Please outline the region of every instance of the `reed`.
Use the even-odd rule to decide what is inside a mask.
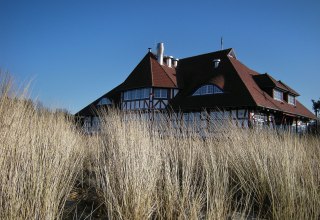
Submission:
[[[62,217],[63,209],[65,202],[74,183],[75,179],[81,168],[84,153],[84,149],[81,141],[82,137],[73,124],[71,119],[61,114],[57,114],[44,109],[40,109],[31,102],[26,99],[26,94],[21,94],[14,89],[12,81],[8,75],[1,75],[0,79],[4,79],[0,84],[0,156],[0,219],[58,219]]]
[[[135,116],[112,110],[102,114],[102,128],[101,133],[95,136],[96,141],[95,150],[93,157],[98,189],[107,214],[110,219],[241,219],[249,218],[276,219],[318,219],[320,215],[320,177],[319,173],[320,141],[315,136],[299,136],[286,131],[278,132],[266,129],[243,129],[230,122],[216,128],[215,132],[199,133],[196,128],[177,128],[171,125],[165,114],[157,124],[144,120],[137,120]]]
[[[196,123],[186,126],[181,122],[174,122],[164,114],[160,120],[152,121],[112,109],[100,113],[101,123],[101,132],[89,136],[78,130],[72,117],[40,108],[27,98],[24,92],[16,92],[9,75],[0,75],[0,219],[57,219],[66,218],[79,219],[92,218],[99,210],[99,218],[114,219],[282,219],[320,219],[320,140],[316,136],[292,134],[288,131],[278,131],[267,129],[241,129],[229,120],[224,123],[214,123],[209,130],[203,129],[200,133]],[[78,204],[70,215],[63,215],[71,189],[73,193],[86,192],[77,198]],[[89,197],[93,207],[88,208]],[[88,209],[89,214],[80,208]]]

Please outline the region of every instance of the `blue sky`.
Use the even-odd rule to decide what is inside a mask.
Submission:
[[[277,79],[283,81],[301,94],[298,99],[311,110],[311,99],[320,99],[320,71],[318,66],[320,46],[320,0],[274,1],[243,1],[239,0],[213,1],[146,1],[142,0],[124,1],[79,1],[32,1],[0,0],[0,69],[11,73],[18,82],[32,81],[32,96],[51,108],[66,108],[73,114],[123,81],[145,55],[149,46],[155,51],[156,42],[165,42],[165,54],[180,58],[220,50],[220,36],[224,38],[224,48],[234,48],[239,60],[251,68],[261,73],[267,72]]]

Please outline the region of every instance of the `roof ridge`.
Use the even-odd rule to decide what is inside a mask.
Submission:
[[[229,48],[225,49],[216,51],[210,52],[205,53],[196,55],[183,58],[179,59],[181,60],[179,61],[184,60],[197,57],[202,56],[203,56],[216,53],[221,53],[229,51],[227,54],[234,48]]]
[[[153,86],[154,85],[153,76],[152,59],[151,61],[152,58],[151,55],[153,53],[149,52],[148,51],[149,55],[150,68],[151,76],[151,85]]]

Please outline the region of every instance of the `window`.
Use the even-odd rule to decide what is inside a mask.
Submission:
[[[214,88],[214,94],[224,93],[223,92],[220,88],[219,88],[216,86],[212,87]]]
[[[174,98],[177,94],[179,90],[178,89],[174,89],[173,92],[173,96]]]
[[[168,93],[167,89],[161,89],[155,88],[154,91],[154,97],[157,98],[166,98],[168,97],[167,93]]]
[[[144,94],[143,98],[149,98],[150,94],[150,88],[145,88],[144,90]]]
[[[283,101],[283,92],[282,92],[278,90],[274,89],[274,99],[279,101]]]
[[[141,95],[140,96],[141,92],[140,91],[142,90],[136,89],[135,92],[135,99],[140,99]]]
[[[99,106],[104,105],[110,105],[113,103],[107,98],[104,98],[100,99],[100,100],[97,105]]]
[[[150,88],[145,88],[141,89],[136,89],[125,91],[123,93],[123,99],[124,101],[133,100],[138,100],[142,99],[149,98],[150,94]]]
[[[220,88],[215,85],[205,85],[199,88],[194,92],[192,96],[198,96],[203,95],[216,94],[223,93],[223,92]]]
[[[288,103],[292,105],[295,105],[295,97],[291,95],[288,95]]]

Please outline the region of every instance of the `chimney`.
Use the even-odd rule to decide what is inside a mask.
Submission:
[[[219,59],[214,59],[213,62],[214,64],[214,68],[218,68],[219,64],[221,60]]]
[[[176,68],[178,64],[179,59],[175,58],[173,60],[173,67],[175,67]]]
[[[157,58],[160,65],[163,65],[163,61],[164,49],[164,44],[162,43],[158,43],[157,48]]]
[[[166,60],[166,62],[167,66],[171,68],[172,66],[172,62],[173,56],[168,56]]]

